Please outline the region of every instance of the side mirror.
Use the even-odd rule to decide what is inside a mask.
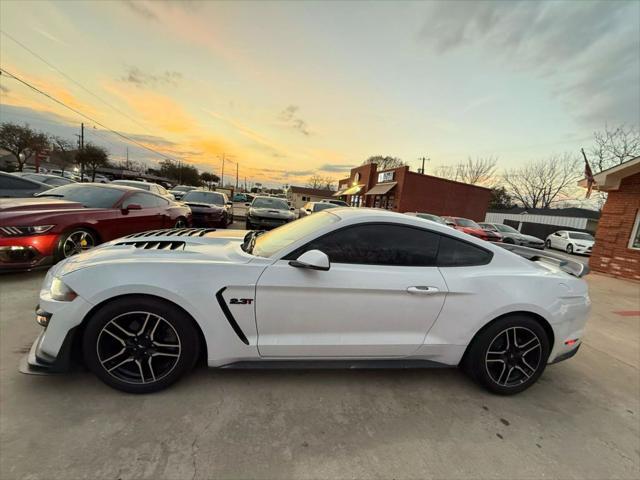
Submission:
[[[141,205],[137,204],[129,204],[128,206],[123,208],[122,210],[125,212],[131,211],[134,210],[142,210],[142,209]]]
[[[250,207],[250,203],[245,203],[245,205],[246,207]]]
[[[294,207],[290,207],[290,211],[295,211],[295,208]]]
[[[328,256],[323,252],[319,250],[309,250],[301,255],[295,260],[289,261],[289,265],[298,268],[304,268],[313,270],[328,271],[330,268],[330,262]]]
[[[225,205],[233,206],[233,202],[229,201],[225,203],[227,204]]]
[[[447,225],[451,227],[455,227],[455,223],[450,222],[446,222],[446,226]]]

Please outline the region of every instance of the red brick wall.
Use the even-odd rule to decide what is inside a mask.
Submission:
[[[589,263],[591,269],[617,276],[640,280],[640,251],[628,248],[630,237],[640,205],[640,172],[623,180],[618,191],[610,192],[603,209],[596,233],[596,242]]]
[[[480,187],[407,171],[403,187],[399,208],[399,212],[417,211],[431,213],[438,215],[458,216],[478,221],[484,221],[491,195],[491,190]]]

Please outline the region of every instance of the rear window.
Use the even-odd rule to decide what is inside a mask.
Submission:
[[[438,266],[443,267],[475,266],[488,264],[491,261],[493,253],[466,242],[446,236],[441,236],[438,253],[437,262]]]
[[[191,192],[186,193],[182,199],[182,201],[187,202],[205,203],[208,204],[220,205],[220,206],[225,204],[225,199],[223,195],[219,193],[209,192],[189,191]]]

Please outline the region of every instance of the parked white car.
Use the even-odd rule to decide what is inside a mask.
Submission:
[[[585,254],[590,255],[595,241],[594,237],[588,233],[582,232],[561,230],[549,235],[546,239],[545,246],[548,248],[563,250],[570,254],[574,253],[579,254]]]
[[[384,210],[335,208],[307,216],[268,232],[200,229],[159,230],[129,235],[63,260],[48,272],[41,290],[36,320],[45,327],[20,367],[26,373],[67,370],[69,359],[80,353],[89,369],[110,386],[127,392],[144,393],[163,389],[191,370],[202,352],[210,367],[229,368],[327,367],[370,368],[461,366],[478,382],[494,393],[513,394],[530,387],[549,364],[574,356],[581,342],[590,305],[586,282],[579,278],[589,270],[580,262],[515,245],[497,246],[430,221]]]

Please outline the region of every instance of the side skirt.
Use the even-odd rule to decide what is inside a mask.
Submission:
[[[317,369],[413,369],[436,368],[452,368],[452,366],[441,363],[428,360],[416,359],[412,360],[408,359],[385,359],[381,360],[273,360],[251,361],[240,361],[214,368],[227,369],[279,369],[294,370]]]

